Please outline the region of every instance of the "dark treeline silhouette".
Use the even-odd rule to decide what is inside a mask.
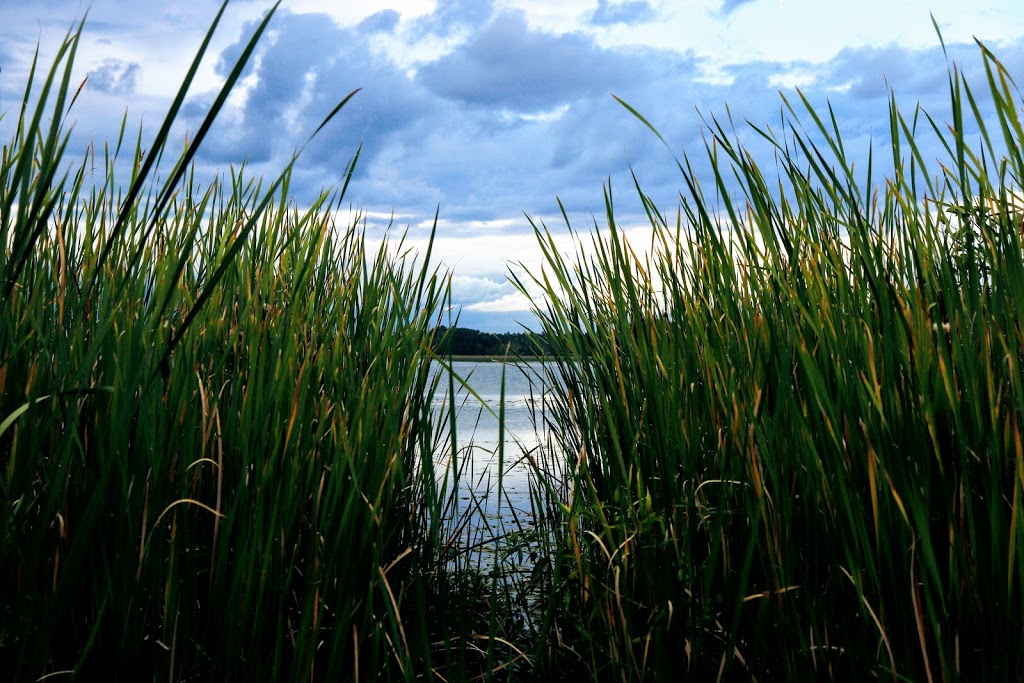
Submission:
[[[440,355],[465,356],[504,356],[506,353],[511,356],[524,356],[547,355],[550,349],[543,335],[532,333],[494,333],[484,332],[469,328],[440,326],[436,335],[434,350]]]

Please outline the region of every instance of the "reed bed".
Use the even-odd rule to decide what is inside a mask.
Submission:
[[[548,483],[556,544],[547,566],[552,595],[535,653],[539,668],[594,680],[1019,680],[1024,674],[1024,455],[1023,451],[1024,263],[1021,190],[1024,156],[1020,93],[997,58],[981,45],[988,89],[976,92],[952,66],[949,81],[953,120],[948,126],[916,108],[906,116],[891,99],[891,139],[873,151],[892,167],[883,179],[850,162],[833,114],[816,111],[803,96],[785,100],[780,131],[754,127],[775,153],[757,160],[720,121],[709,119],[704,153],[714,171],[713,190],[706,194],[687,155],[677,162],[684,188],[674,222],[666,218],[635,183],[654,233],[650,246],[626,242],[607,188],[605,227],[578,238],[577,254],[560,254],[548,225],[533,225],[545,257],[543,269],[518,280],[523,293],[541,287],[534,304],[551,354],[549,411],[556,447],[566,456],[570,490],[558,495],[559,480]],[[925,158],[921,142],[930,137],[944,153],[937,161]]]
[[[782,129],[753,128],[775,151],[761,164],[725,125],[709,120],[706,149],[715,188],[706,196],[688,156],[677,162],[685,189],[671,223],[635,183],[654,235],[646,251],[624,240],[608,188],[606,220],[574,254],[561,254],[547,225],[533,224],[546,264],[516,281],[533,299],[542,328],[534,343],[548,375],[534,416],[547,443],[509,453],[500,427],[494,495],[501,502],[504,464],[525,459],[534,467],[530,514],[488,521],[473,484],[458,506],[475,446],[456,430],[458,377],[431,369],[448,295],[447,275],[392,240],[371,251],[359,225],[335,225],[359,151],[334,189],[302,209],[289,198],[293,160],[273,181],[250,179],[242,166],[202,186],[191,162],[272,17],[260,23],[202,125],[177,155],[168,146],[172,125],[221,13],[153,142],[125,135],[70,162],[65,121],[78,91],[70,78],[80,29],[70,32],[49,71],[31,74],[11,141],[0,156],[0,580],[0,664],[13,680],[510,680],[796,679],[1017,680],[1024,676],[1022,533],[1024,304],[1024,132],[1019,91],[996,57],[981,46],[988,88],[976,93],[953,67],[949,79],[953,120],[949,128],[916,108],[908,117],[891,101],[891,171],[878,183],[869,167],[856,173],[831,112],[822,117],[805,99],[785,100]],[[935,163],[921,151],[927,135],[945,152]],[[448,395],[445,410],[431,410],[438,392]]]
[[[476,647],[481,597],[466,589],[475,577],[448,544],[458,473],[434,471],[432,453],[457,445],[430,403],[439,379],[430,371],[431,351],[448,294],[447,275],[403,249],[399,235],[372,252],[357,224],[339,227],[333,223],[358,157],[357,150],[338,187],[301,210],[289,197],[292,163],[273,181],[251,180],[240,167],[201,187],[190,163],[274,11],[257,29],[205,121],[177,157],[169,151],[169,130],[219,19],[219,13],[155,140],[147,145],[126,135],[67,162],[68,133],[62,125],[77,94],[71,75],[81,27],[69,33],[49,71],[32,71],[12,138],[0,160],[0,483],[0,664],[10,680],[411,680],[426,674],[464,677],[507,662],[505,646]]]

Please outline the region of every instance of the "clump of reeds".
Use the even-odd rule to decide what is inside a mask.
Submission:
[[[891,104],[891,171],[884,180],[855,172],[831,113],[824,118],[805,100],[784,103],[784,130],[754,129],[775,148],[773,158],[757,160],[718,121],[711,121],[705,150],[714,172],[714,197],[704,194],[688,157],[678,164],[685,186],[675,224],[665,219],[637,184],[654,232],[652,250],[638,254],[623,237],[607,190],[607,229],[573,257],[560,254],[547,226],[535,226],[546,264],[529,282],[544,291],[534,304],[552,352],[553,424],[572,479],[554,530],[561,545],[551,569],[557,581],[546,644],[538,646],[538,661],[579,668],[599,679],[918,680],[1019,679],[1024,673],[1024,457],[1021,432],[1024,425],[1024,261],[1021,192],[1024,164],[1020,95],[1001,63],[982,46],[990,102],[983,101],[954,68],[949,75],[953,122],[948,128],[917,108],[909,118]],[[932,134],[946,155],[936,163],[925,158],[919,145]],[[976,129],[977,148],[967,144],[967,125]]]
[[[49,73],[30,76],[13,137],[0,159],[0,549],[0,663],[11,680],[34,680],[59,674],[82,680],[274,680],[411,679],[433,670],[481,668],[458,640],[468,633],[450,589],[460,578],[446,575],[440,544],[449,488],[438,487],[431,454],[443,440],[443,419],[431,414],[430,348],[448,290],[445,276],[392,245],[370,250],[359,227],[333,223],[358,154],[344,175],[344,185],[301,209],[289,199],[291,164],[272,182],[248,180],[242,168],[201,188],[190,162],[270,19],[270,11],[250,41],[208,116],[176,160],[165,156],[170,128],[209,40],[203,45],[157,137],[148,146],[124,136],[75,162],[66,162],[69,133],[62,127],[76,92],[70,76],[80,33],[70,32]]]

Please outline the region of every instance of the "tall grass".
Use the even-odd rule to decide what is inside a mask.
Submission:
[[[636,184],[654,234],[650,251],[640,254],[624,239],[608,188],[605,238],[597,229],[574,256],[560,253],[547,225],[534,225],[545,267],[519,281],[520,289],[542,288],[534,306],[557,362],[548,366],[555,395],[552,424],[573,476],[552,529],[559,543],[549,570],[555,583],[544,643],[537,644],[538,663],[603,680],[746,679],[1019,680],[1024,673],[1024,456],[1022,452],[1024,332],[1024,226],[1019,192],[1024,175],[1020,93],[999,61],[982,46],[988,103],[952,68],[949,81],[953,120],[949,127],[916,108],[908,117],[891,100],[891,173],[884,180],[854,169],[831,111],[819,113],[804,98],[785,100],[783,129],[755,128],[775,154],[759,161],[718,120],[709,120],[705,153],[714,172],[712,193],[706,195],[687,156],[678,162],[684,188],[675,222],[666,219]],[[931,135],[945,154],[935,162],[925,158],[921,142]],[[967,125],[977,128],[977,148],[967,143]]]
[[[597,230],[575,256],[562,254],[546,225],[533,226],[547,262],[517,284],[536,298],[550,380],[537,418],[553,428],[551,448],[509,454],[500,428],[496,495],[501,501],[503,464],[522,458],[534,464],[533,520],[467,530],[456,505],[467,452],[456,431],[456,378],[449,373],[447,413],[430,409],[442,376],[429,367],[448,291],[446,275],[399,247],[371,250],[359,225],[335,225],[359,151],[336,189],[301,209],[290,199],[292,162],[272,181],[249,179],[242,167],[201,186],[191,163],[274,12],[259,25],[200,128],[177,155],[169,151],[170,130],[222,13],[223,5],[154,141],[126,136],[68,162],[67,114],[78,92],[71,76],[79,33],[71,31],[48,72],[30,75],[12,139],[0,157],[0,663],[12,679],[253,680],[589,678],[594,680],[879,678],[899,680],[1019,679],[1024,673],[1024,572],[1022,568],[1024,227],[1019,190],[1024,173],[1020,94],[999,61],[982,46],[988,102],[951,70],[952,126],[890,106],[892,173],[885,179],[856,175],[831,112],[822,117],[805,99],[786,101],[783,132],[754,128],[775,150],[770,175],[720,122],[711,119],[705,152],[715,173],[709,197],[684,155],[679,213],[671,224],[635,183],[654,232],[650,251],[638,253],[623,237],[608,188],[606,238]],[[934,136],[945,156],[932,165],[921,150],[924,136]],[[532,553],[529,577],[511,555]],[[326,126],[354,93],[325,117]]]
[[[470,670],[481,657],[460,650],[463,598],[451,595],[460,575],[444,572],[442,523],[453,492],[433,470],[431,454],[445,439],[444,422],[431,414],[430,350],[447,294],[447,277],[399,249],[370,250],[359,227],[334,224],[359,152],[336,189],[301,210],[290,200],[291,162],[274,181],[250,180],[242,167],[201,187],[190,163],[274,11],[256,30],[206,120],[176,159],[168,151],[169,130],[219,19],[219,13],[155,140],[146,145],[125,135],[75,161],[65,160],[70,138],[62,123],[77,93],[70,76],[80,33],[70,32],[49,72],[30,75],[14,133],[0,160],[0,488],[0,660],[10,679],[267,680],[411,679],[433,671]]]

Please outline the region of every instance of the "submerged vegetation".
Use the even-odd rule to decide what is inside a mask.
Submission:
[[[189,164],[272,15],[271,11],[249,42],[202,127],[160,181],[171,125],[196,70],[192,69],[153,143],[125,136],[69,165],[62,122],[75,97],[71,74],[79,34],[70,33],[48,74],[29,78],[14,135],[0,159],[0,583],[0,663],[14,680],[180,680],[751,679],[1018,680],[1024,673],[1024,451],[1024,327],[1024,211],[1019,192],[1024,173],[1020,94],[994,55],[980,48],[988,78],[986,98],[951,71],[952,129],[916,110],[908,118],[891,102],[891,174],[882,182],[855,173],[836,126],[803,101],[786,107],[785,131],[757,130],[776,152],[761,164],[713,119],[706,150],[714,172],[714,199],[705,196],[688,157],[679,162],[684,189],[676,220],[670,223],[637,186],[654,233],[651,252],[639,255],[623,238],[607,191],[607,225],[573,256],[558,252],[550,228],[535,225],[545,267],[517,283],[533,299],[542,328],[517,355],[543,355],[550,384],[536,418],[550,428],[550,442],[533,451],[497,455],[533,464],[533,523],[486,538],[494,564],[473,564],[458,506],[461,448],[452,404],[435,412],[430,397],[446,388],[430,363],[452,349],[453,332],[440,326],[448,295],[446,274],[387,246],[370,254],[359,227],[334,224],[359,150],[337,190],[300,209],[289,198],[291,164],[272,182],[248,180],[242,169],[201,188]],[[504,581],[501,563],[529,553],[528,575]],[[947,157],[930,166],[919,147],[924,135],[935,135]]]

